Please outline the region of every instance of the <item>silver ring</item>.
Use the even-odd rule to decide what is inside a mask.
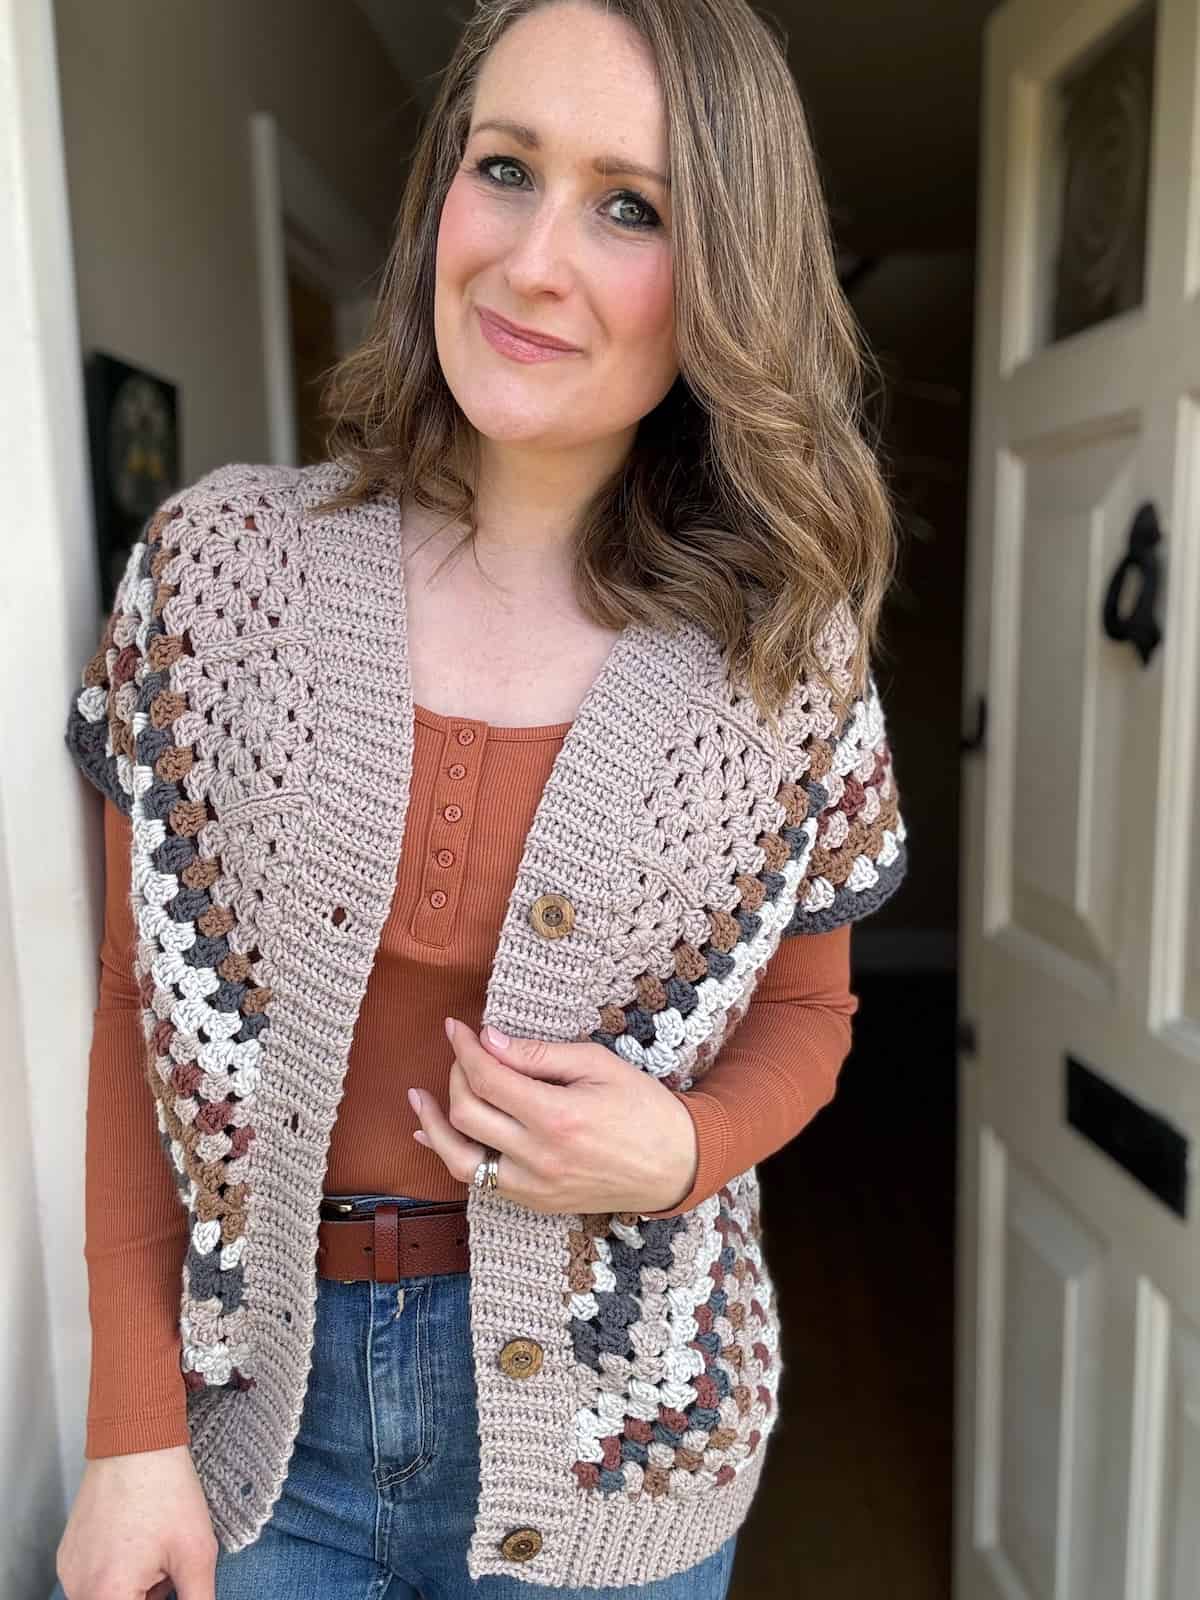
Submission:
[[[475,1187],[485,1187],[493,1190],[497,1187],[499,1152],[489,1149],[487,1153],[477,1166],[473,1176],[473,1183]]]

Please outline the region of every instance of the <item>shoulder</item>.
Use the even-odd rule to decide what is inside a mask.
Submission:
[[[146,520],[130,552],[129,566],[134,568],[139,551],[144,555],[150,546],[173,550],[185,544],[192,550],[207,539],[235,536],[248,548],[254,542],[241,537],[248,533],[279,534],[298,526],[307,510],[345,486],[349,478],[348,470],[330,461],[301,466],[230,462],[209,471],[164,498]]]
[[[183,710],[170,672],[199,646],[219,646],[281,626],[300,579],[297,562],[288,573],[288,553],[304,507],[341,487],[340,470],[326,462],[314,468],[233,462],[215,468],[165,497],[147,518],[131,547],[95,652],[82,670],[80,686],[69,707],[65,737],[68,751],[83,774],[129,816],[140,740],[148,747],[163,743],[162,732]]]
[[[859,626],[850,608],[843,603],[831,613],[820,639],[821,658],[841,698],[836,704],[828,687],[812,678],[798,684],[787,709],[788,758],[796,778],[783,795],[791,817],[805,831],[809,853],[788,934],[825,931],[860,919],[881,907],[896,891],[907,874],[907,829],[901,806],[890,734],[876,677],[869,662],[864,681],[854,682],[854,660],[860,637]]]
[[[298,525],[307,507],[343,485],[342,473],[329,463],[301,467],[248,463],[230,463],[211,470],[165,498],[146,521],[129,557],[132,566],[140,548],[143,556],[149,547],[175,552],[186,548],[194,558],[207,543],[216,551],[233,538],[244,548],[265,547],[268,536],[286,533]]]
[[[850,605],[843,601],[831,609],[815,642],[819,668],[800,673],[780,708],[777,728],[772,728],[741,683],[718,666],[714,652],[701,650],[700,673],[720,734],[723,793],[733,787],[731,752],[736,756],[737,768],[760,792],[769,789],[776,816],[767,834],[779,836],[796,870],[796,901],[785,933],[821,932],[855,921],[878,909],[896,890],[907,873],[906,824],[901,808],[890,736],[875,674],[869,662],[864,676],[855,668],[862,631]]]

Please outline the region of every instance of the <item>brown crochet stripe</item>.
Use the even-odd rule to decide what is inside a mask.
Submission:
[[[583,1389],[585,1414],[597,1383],[605,1395],[606,1407],[595,1415],[611,1419],[613,1401],[626,1407],[620,1423],[598,1440],[586,1429],[580,1440],[599,1447],[600,1460],[577,1458],[570,1469],[580,1490],[606,1495],[640,1493],[654,1499],[672,1492],[677,1474],[707,1474],[717,1491],[736,1480],[735,1461],[748,1459],[759,1448],[773,1408],[776,1361],[770,1347],[769,1290],[751,1254],[761,1236],[755,1188],[740,1188],[741,1203],[728,1184],[716,1196],[717,1213],[711,1225],[722,1247],[712,1256],[709,1233],[693,1219],[643,1219],[634,1214],[582,1216],[569,1232],[568,1305],[575,1295],[595,1295],[601,1331],[597,1338],[576,1315],[571,1324],[581,1366],[597,1374]],[[661,1262],[679,1257],[686,1243],[688,1261],[704,1268],[700,1300],[690,1309],[696,1336],[687,1343],[703,1369],[687,1380],[692,1399],[681,1409],[671,1402],[679,1383],[667,1381],[667,1369],[648,1356],[641,1342],[648,1317],[676,1319],[684,1314],[677,1305],[671,1310],[661,1287],[668,1279]],[[604,1242],[618,1292],[597,1289],[596,1269]],[[613,1369],[613,1360],[629,1362],[638,1380],[636,1394]],[[662,1395],[652,1420],[646,1416],[648,1390],[652,1386]],[[745,1227],[735,1213],[749,1195],[754,1195]],[[655,1282],[643,1265],[659,1272]]]
[[[181,1148],[185,1175],[198,1189],[192,1221],[220,1221],[222,1244],[232,1244],[245,1233],[249,1183],[227,1181],[227,1161],[243,1156],[255,1134],[252,1124],[229,1127],[230,1150],[218,1160],[204,1161],[196,1152],[202,1138],[226,1130],[233,1100],[208,1101],[199,1088],[207,1074],[197,1061],[177,1062],[164,1082],[156,1061],[169,1056],[177,1029],[169,1019],[159,1018],[150,1030],[144,1067],[146,1080],[161,1109],[164,1131]],[[114,751],[138,762],[132,721],[133,699],[115,692],[140,680],[143,658],[133,644],[113,655],[120,616],[116,607],[107,620],[99,646],[83,673],[83,686],[109,689],[109,727]],[[209,818],[207,803],[185,799],[181,786],[196,760],[192,746],[176,744],[162,753],[153,764],[156,778],[179,788],[180,798],[163,820],[168,834],[194,839]],[[146,524],[143,571],[159,581],[152,612],[160,631],[165,604],[179,590],[161,577],[182,549],[166,542],[166,533],[183,508],[164,507]],[[145,670],[163,674],[192,650],[189,638],[162,630],[148,638],[144,656]],[[149,704],[149,721],[156,730],[168,730],[190,709],[185,695],[162,688]],[[220,860],[195,857],[179,876],[184,889],[210,891],[221,874]],[[197,918],[197,927],[206,937],[229,936],[238,924],[231,908],[214,904]],[[245,984],[251,972],[251,960],[231,950],[217,968],[222,979]],[[267,1009],[272,995],[269,987],[247,987],[238,1010],[242,1016],[259,1016]],[[151,971],[138,974],[142,1007],[153,1013],[157,987]],[[178,1116],[176,1101],[191,1098],[196,1108],[190,1123]],[[252,1381],[238,1376],[239,1386]]]
[[[710,935],[701,947],[683,938],[672,949],[674,976],[693,986],[710,979],[706,949],[728,955],[743,937],[742,927],[731,912],[706,906]],[[641,973],[634,981],[635,1007],[651,1015],[667,1009],[671,1002],[663,980],[655,973]],[[785,813],[784,826],[794,826],[805,819],[808,809],[808,795],[797,783],[785,782],[776,793]],[[778,832],[765,831],[755,841],[764,852],[763,873],[778,872],[790,856],[789,846]],[[750,913],[758,912],[767,898],[762,876],[740,873],[733,879],[740,892],[740,906]],[[625,1007],[611,1002],[598,1009],[598,1032],[614,1038],[627,1031],[630,1022]],[[699,1047],[689,1073],[690,1082],[698,1081],[709,1071],[719,1052],[722,1041],[707,1041]],[[724,1036],[728,1036],[745,1015],[746,1005],[734,1004],[729,1011]],[[672,1072],[661,1080],[667,1088],[682,1089],[686,1082],[680,1073]],[[822,749],[821,769],[828,771],[829,755]],[[595,1032],[585,1032],[580,1037],[594,1040]]]
[[[838,846],[824,847],[817,840],[808,858],[807,877],[825,877],[836,889],[847,881],[860,854],[875,861],[883,850],[885,830],[895,831],[899,817],[897,790],[893,782],[872,824],[855,821],[872,788],[882,791],[891,774],[891,753],[886,741],[876,754],[871,774],[865,781],[848,773],[839,802],[822,815],[845,814],[850,821],[846,836]],[[727,955],[746,936],[734,913],[708,907],[709,937],[701,946],[682,939],[673,947],[674,976],[691,986],[710,981],[708,951]],[[655,973],[642,973],[633,980],[634,999],[625,1005],[610,1003],[597,1009],[598,1028],[579,1036],[607,1044],[629,1030],[631,1008],[652,1016],[672,1004],[664,980]],[[832,766],[834,742],[815,739],[808,748],[809,765],[803,783],[791,779],[779,785],[775,798],[785,811],[780,827],[795,829],[809,818],[811,803],[806,783],[823,781]],[[733,880],[739,891],[739,909],[753,916],[767,901],[766,875],[779,873],[793,852],[779,831],[762,832],[755,841],[765,854],[760,874],[738,873]],[[733,1004],[721,1035],[700,1045],[686,1079],[676,1071],[660,1079],[668,1088],[681,1089],[701,1079],[711,1069],[724,1043],[745,1014],[746,1004]]]

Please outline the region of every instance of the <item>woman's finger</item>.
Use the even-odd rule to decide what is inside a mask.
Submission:
[[[449,1119],[453,1128],[468,1138],[514,1156],[528,1164],[535,1152],[528,1132],[516,1118],[492,1105],[475,1093],[460,1062],[456,1058],[451,1065],[449,1079],[450,1094]]]
[[[462,1136],[451,1125],[436,1098],[426,1090],[409,1089],[409,1099],[422,1124],[419,1135],[442,1159],[453,1176],[465,1183],[473,1183],[475,1171],[488,1152],[483,1146]],[[499,1152],[496,1191],[518,1203],[543,1210],[543,1192],[537,1180],[521,1160],[505,1152]]]
[[[535,1126],[546,1115],[559,1091],[557,1084],[538,1081],[535,1076],[518,1071],[480,1043],[479,1039],[467,1025],[455,1019],[447,1019],[454,1022],[451,1038],[456,1060],[460,1064],[473,1091],[488,1103],[510,1114],[527,1127]]]
[[[486,1153],[480,1144],[464,1136],[453,1127],[435,1096],[427,1090],[421,1091],[410,1088],[409,1098],[429,1145],[444,1163],[451,1175],[462,1182],[471,1182],[476,1169]]]

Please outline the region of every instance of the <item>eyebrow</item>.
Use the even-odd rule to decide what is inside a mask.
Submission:
[[[670,179],[655,169],[633,161],[622,155],[601,155],[593,158],[592,166],[595,171],[604,176],[619,174],[649,179],[670,190]],[[489,129],[506,133],[528,150],[540,149],[541,141],[536,131],[527,125],[505,119],[489,119],[474,125],[469,131],[468,137]]]

